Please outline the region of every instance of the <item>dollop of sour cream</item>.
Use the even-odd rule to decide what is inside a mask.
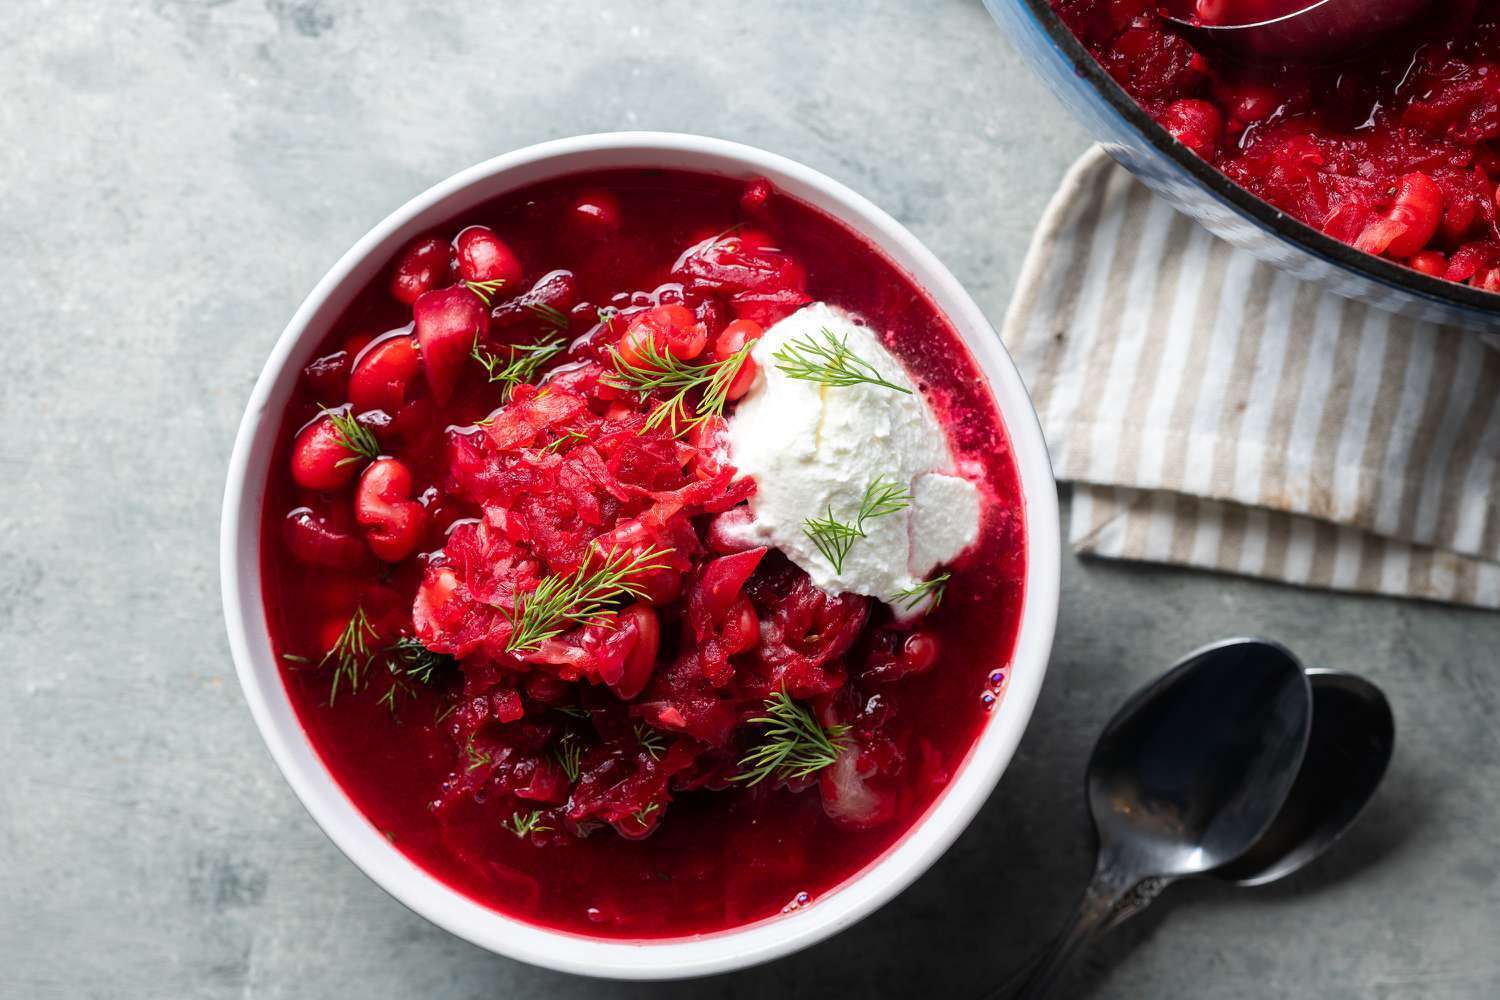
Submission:
[[[980,522],[980,491],[958,473],[940,423],[900,363],[885,349],[876,333],[842,310],[815,302],[768,328],[751,352],[759,373],[728,422],[728,459],[742,474],[754,477],[758,488],[750,503],[752,519],[742,531],[744,542],[777,547],[827,592],[863,594],[893,604],[901,615],[920,614],[926,601],[909,609],[894,603],[895,596],[918,585],[938,566],[956,557],[977,539]],[[903,392],[879,384],[830,385],[791,377],[779,368],[775,354],[794,342],[826,343],[826,331],[846,344],[849,351],[886,381],[910,391]],[[807,518],[831,517],[854,524],[868,488],[878,480],[909,492],[911,503],[896,512],[866,519],[839,567],[835,567],[805,531]]]

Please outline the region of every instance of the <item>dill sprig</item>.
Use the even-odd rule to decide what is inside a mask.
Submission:
[[[653,760],[660,760],[666,748],[665,738],[655,730],[641,722],[636,722],[634,726],[634,732],[641,747],[646,750]]]
[[[581,760],[584,748],[575,735],[570,732],[564,735],[553,751],[553,756],[564,771],[570,783],[577,781],[581,773]]]
[[[912,390],[884,379],[874,367],[856,355],[847,345],[847,333],[841,338],[825,326],[821,331],[821,342],[810,334],[790,341],[772,355],[778,369],[791,378],[811,381],[828,386],[851,386],[864,383],[880,386],[910,395]]]
[[[372,431],[357,420],[350,410],[321,407],[321,411],[329,420],[334,427],[336,443],[352,453],[335,464],[339,467],[365,459],[377,459],[380,454],[379,442]]]
[[[928,611],[933,610],[939,606],[944,595],[951,573],[944,573],[920,582],[912,587],[901,590],[892,596],[891,603],[900,605],[909,611],[920,605],[925,598],[932,597]]]
[[[514,812],[509,821],[500,824],[506,829],[512,833],[519,839],[524,839],[530,834],[549,831],[551,827],[542,824],[543,810],[533,810],[529,813]]]
[[[483,281],[465,280],[464,285],[488,307],[491,303],[492,296],[505,284],[504,279],[497,278]]]
[[[397,714],[399,701],[403,698],[416,699],[416,689],[398,673],[395,664],[387,662],[391,673],[390,684],[378,703],[386,707],[393,719]]]
[[[545,641],[577,625],[595,624],[605,620],[612,611],[611,603],[625,597],[640,599],[645,593],[632,578],[669,567],[661,559],[673,550],[653,547],[635,555],[612,550],[595,569],[595,550],[591,548],[575,572],[570,575],[555,574],[544,577],[530,593],[517,596],[513,609],[498,608],[513,628],[505,650],[514,654],[535,650]]]
[[[586,720],[592,717],[588,709],[579,706],[563,705],[555,705],[551,706],[554,710],[571,717]]]
[[[860,536],[853,523],[841,521],[834,515],[830,503],[824,516],[807,518],[803,522],[803,531],[831,566],[836,574],[841,574],[843,563],[854,543]]]
[[[657,404],[647,418],[645,429],[649,430],[668,424],[674,436],[679,436],[708,420],[722,415],[728,400],[728,392],[754,345],[749,342],[727,359],[699,364],[682,360],[659,349],[652,339],[647,339],[640,350],[643,360],[639,363],[627,361],[617,348],[612,350],[617,387],[636,392],[643,400],[653,392],[668,393],[667,398]],[[702,392],[696,405],[690,408],[687,395],[696,389]]]
[[[525,308],[543,322],[558,332],[567,332],[571,326],[571,321],[567,314],[549,304],[548,303],[527,303]]]
[[[480,750],[474,746],[474,733],[470,732],[464,750],[468,763],[466,773],[479,767],[493,763],[493,756],[487,751]]]
[[[650,816],[660,808],[660,804],[653,801],[643,808],[632,813],[632,817],[638,825],[645,827]]]
[[[433,683],[434,675],[445,671],[457,662],[452,656],[431,651],[413,636],[403,636],[388,648],[394,673],[398,670],[408,678],[422,685]]]
[[[542,453],[549,453],[557,451],[562,445],[574,441],[588,441],[588,435],[581,431],[570,429],[565,431],[558,437],[541,449]]]
[[[849,748],[848,726],[840,724],[823,727],[807,708],[793,700],[784,689],[770,696],[765,703],[766,714],[748,721],[764,726],[762,742],[738,762],[742,770],[731,779],[754,785],[768,778],[787,781],[805,778],[833,764],[841,753]]]
[[[348,623],[330,648],[319,661],[319,667],[332,662],[334,669],[330,688],[329,705],[333,704],[340,689],[346,682],[351,691],[358,691],[363,685],[368,667],[375,653],[370,642],[379,640],[379,636],[369,621],[362,607],[357,607]]]
[[[863,538],[863,525],[867,520],[897,512],[910,506],[913,498],[908,489],[894,480],[888,480],[882,475],[871,482],[866,489],[857,518],[857,524]]]
[[[862,497],[860,507],[852,520],[844,521],[835,516],[829,503],[824,516],[804,519],[803,526],[804,533],[833,568],[836,574],[842,573],[843,563],[856,540],[867,537],[865,526],[869,520],[899,511],[909,506],[912,501],[910,492],[894,480],[888,480],[883,476],[878,476],[867,487]]]
[[[504,358],[483,348],[476,335],[469,355],[485,369],[490,382],[502,384],[501,400],[508,402],[515,388],[521,384],[530,383],[545,364],[564,350],[566,346],[565,340],[559,337],[528,345],[507,345],[509,356]]]

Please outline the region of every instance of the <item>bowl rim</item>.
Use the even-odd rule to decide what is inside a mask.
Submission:
[[[1048,0],[985,0],[989,3],[1019,3],[1029,11],[1058,52],[1140,139],[1167,158],[1223,204],[1281,238],[1329,264],[1376,283],[1445,308],[1459,307],[1478,320],[1500,320],[1500,295],[1428,275],[1385,258],[1361,251],[1304,223],[1238,185],[1170,135],[1107,72],[1053,10]]]
[[[317,283],[281,333],[251,392],[234,444],[226,481],[220,538],[221,583],[227,634],[238,678],[261,738],[300,802],[335,845],[375,883],[411,910],[455,935],[492,952],[554,970],[601,977],[657,980],[705,975],[753,965],[804,948],[860,920],[909,885],[942,854],[984,804],[1014,753],[1035,705],[1050,656],[1059,599],[1060,539],[1056,486],[1037,416],[1014,364],[976,303],[942,264],[901,224],[845,185],[786,157],[727,140],[677,133],[616,131],[537,143],[484,161],[435,184],[391,213],[354,244]],[[1003,700],[942,794],[894,845],[808,908],[707,935],[654,940],[590,938],[533,924],[488,908],[420,868],[381,836],[332,777],[296,719],[269,644],[260,584],[260,519],[270,444],[280,426],[281,405],[271,406],[273,393],[289,393],[299,367],[288,363],[305,340],[309,349],[327,330],[316,323],[340,289],[352,296],[352,271],[383,265],[391,243],[451,218],[453,197],[485,187],[483,199],[541,178],[592,169],[576,161],[593,156],[667,167],[702,161],[686,168],[737,176],[765,176],[794,196],[810,201],[874,244],[923,289],[963,339],[992,389],[1014,455],[1027,525],[1027,567],[1022,609]],[[504,184],[512,174],[550,166],[544,175]]]

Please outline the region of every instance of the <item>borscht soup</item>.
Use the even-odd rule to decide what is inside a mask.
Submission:
[[[285,687],[313,747],[366,819],[419,867],[494,911],[547,928],[604,938],[658,939],[725,930],[812,905],[898,842],[946,788],[1001,701],[1022,605],[1026,532],[1014,458],[986,381],[952,327],[914,283],[857,233],[769,184],[684,171],[632,169],[579,174],[519,189],[469,211],[405,246],[341,316],[302,372],[281,425],[262,513],[264,604]]]
[[[1497,187],[1500,183],[1500,0],[1448,0],[1429,4],[1413,22],[1338,61],[1277,63],[1235,56],[1196,44],[1191,32],[1163,17],[1156,0],[1049,0],[1053,9],[1109,74],[1173,136],[1244,189],[1304,223],[1361,250],[1399,262],[1420,272],[1493,292],[1500,291],[1500,230],[1497,226]],[[1305,8],[1311,0],[1199,0],[1181,4],[1209,24],[1250,23]]]

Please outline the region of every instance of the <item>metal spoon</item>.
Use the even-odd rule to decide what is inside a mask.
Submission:
[[[1206,873],[1241,857],[1260,839],[1287,800],[1307,747],[1312,717],[1310,682],[1294,656],[1281,645],[1262,640],[1240,639],[1221,642],[1198,651],[1132,697],[1107,725],[1091,756],[1087,777],[1088,797],[1100,845],[1094,875],[1070,923],[1020,985],[1021,998],[1042,998],[1056,985],[1070,960],[1104,931],[1116,907],[1144,881],[1157,878],[1163,886],[1179,878]]]
[[[1286,801],[1269,830],[1241,858],[1207,874],[1212,877],[1237,886],[1257,886],[1280,879],[1306,866],[1344,836],[1367,806],[1383,778],[1394,751],[1395,721],[1389,702],[1378,686],[1356,675],[1328,669],[1307,670],[1314,700],[1313,723],[1301,770]]]
[[[1245,855],[1202,876],[1237,886],[1259,886],[1285,877],[1305,867],[1343,837],[1372,799],[1386,771],[1394,750],[1395,726],[1390,704],[1379,688],[1361,677],[1335,670],[1311,669],[1307,671],[1313,699],[1313,719],[1307,749],[1290,794],[1268,829]],[[1104,930],[1111,931],[1146,908],[1169,883],[1148,878],[1114,909]],[[999,993],[1006,996],[1022,979],[1024,968]]]
[[[1410,21],[1428,7],[1433,0],[1317,0],[1287,13],[1246,23],[1206,23],[1199,15],[1196,0],[1169,0],[1164,15],[1201,43],[1225,49],[1261,60],[1322,60],[1350,55]]]
[[[1262,885],[1285,877],[1305,867],[1343,837],[1372,800],[1394,752],[1395,724],[1390,704],[1379,687],[1356,675],[1317,667],[1307,671],[1313,699],[1313,719],[1306,753],[1290,793],[1268,830],[1240,857],[1203,875],[1242,888]],[[1148,906],[1166,885],[1149,880],[1114,910],[1106,929],[1110,931]]]

